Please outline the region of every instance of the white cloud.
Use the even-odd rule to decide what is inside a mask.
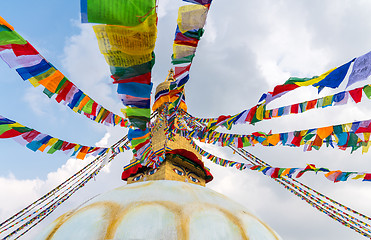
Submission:
[[[81,30],[80,34],[72,36],[67,40],[62,61],[64,67],[68,72],[67,77],[78,87],[97,102],[106,108],[116,113],[119,113],[121,104],[117,96],[115,87],[112,83],[112,79],[110,77],[109,67],[99,50],[97,41],[91,24],[81,24],[76,21],[74,22]]]
[[[26,93],[23,97],[24,100],[28,105],[36,114],[41,116],[45,115],[47,111],[46,109],[51,109],[51,104],[49,99],[42,95],[45,95],[41,92],[39,91],[42,89],[36,88],[29,88],[26,92]]]

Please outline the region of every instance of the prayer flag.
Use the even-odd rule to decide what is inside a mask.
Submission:
[[[120,94],[125,94],[130,95],[136,97],[147,98],[150,96],[153,84],[154,83],[148,84],[144,84],[132,82],[128,83],[119,83],[117,88],[117,92]]]
[[[371,52],[357,58],[356,59],[354,63],[352,71],[349,77],[348,83],[347,86],[348,87],[356,82],[364,80],[368,78],[371,74]]]
[[[352,60],[345,64],[337,68],[328,74],[324,79],[317,83],[313,84],[314,87],[318,87],[318,92],[320,92],[324,87],[337,88],[341,83],[344,79],[347,73],[351,63],[356,59],[352,59]]]
[[[359,103],[362,99],[362,93],[363,87],[359,87],[361,88],[357,88],[349,91],[349,93],[354,101],[356,102],[354,103]]]

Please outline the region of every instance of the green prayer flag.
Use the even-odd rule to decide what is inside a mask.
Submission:
[[[303,138],[306,142],[307,141],[311,139],[315,136],[317,135],[314,133],[308,133],[310,134],[306,134]]]
[[[306,78],[290,77],[284,84],[284,85],[291,84],[296,84],[298,82],[305,82],[312,79],[316,78],[319,76],[315,76],[311,78]]]
[[[357,145],[358,137],[355,133],[351,132],[349,132],[349,136],[347,144],[348,147],[356,147]]]
[[[313,148],[317,150],[321,149],[320,148],[320,146],[312,145],[312,149]]]
[[[188,31],[182,34],[188,37],[193,38],[200,40],[202,36],[204,33],[204,29],[202,28],[200,29],[199,29],[196,31],[192,30],[194,31]]]
[[[337,135],[343,132],[343,129],[341,125],[336,125],[334,126],[333,127],[333,131],[335,134],[336,135]]]
[[[50,98],[54,95],[54,93],[50,91],[46,88],[43,90],[44,95],[45,94],[46,95]]]
[[[83,105],[82,111],[86,113],[86,114],[90,114],[92,113],[92,109],[94,101],[95,100],[90,99],[85,105],[84,107]]]
[[[4,31],[0,31],[0,47],[1,45],[16,44],[25,44],[28,42],[24,39],[18,34],[14,31],[11,31],[9,28],[9,31],[5,30]]]
[[[126,113],[126,114],[128,117],[133,116],[138,116],[145,117],[149,118],[151,113],[151,110],[148,108],[141,108],[129,107],[125,109]]]
[[[364,86],[363,90],[366,96],[370,99],[371,99],[371,86],[369,85],[365,85],[367,86]]]
[[[62,147],[64,141],[59,139],[54,145],[53,143],[53,145],[49,150],[47,153],[50,154],[52,154],[58,150],[60,150]]]
[[[0,124],[0,135],[7,131],[11,130],[13,128],[9,127],[10,126],[6,124],[2,124],[1,126]]]
[[[54,149],[59,150],[61,149],[64,142],[64,141],[59,139],[53,146]]]
[[[87,6],[86,12],[87,16],[87,22],[94,23],[101,23],[113,25],[131,26],[135,26],[143,22],[147,17],[151,15],[155,12],[156,2],[155,0],[90,0],[81,0],[86,2]]]
[[[147,125],[147,122],[149,122],[149,118],[134,117],[130,117],[129,120],[131,125],[135,127],[139,128],[143,130],[146,129]]]
[[[242,137],[243,147],[251,146],[251,145],[250,141],[246,138],[244,137],[243,139]]]
[[[175,59],[173,54],[171,57],[172,61],[172,64],[176,65],[179,64],[187,63],[191,63],[195,55],[196,54],[194,54],[181,58]]]
[[[21,133],[29,132],[33,130],[32,128],[24,127],[13,127],[11,128]]]
[[[52,154],[56,152],[57,150],[55,148],[51,147],[48,151],[47,154]]]

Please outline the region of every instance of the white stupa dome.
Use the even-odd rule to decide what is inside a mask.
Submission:
[[[37,239],[63,240],[70,239],[87,239],[91,240],[98,239],[143,240],[169,240],[173,239],[192,240],[209,239],[216,240],[251,239],[262,240],[281,239],[273,230],[239,204],[216,192],[205,187],[177,181],[159,180],[129,184],[93,198],[78,208],[61,216],[52,223]]]

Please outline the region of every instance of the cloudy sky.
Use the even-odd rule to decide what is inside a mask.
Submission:
[[[367,0],[328,0],[324,1],[272,0],[228,1],[214,0],[208,17],[205,34],[199,45],[191,70],[191,77],[186,89],[188,109],[192,115],[202,117],[216,117],[223,114],[235,114],[256,104],[262,93],[272,90],[275,85],[281,84],[291,76],[308,77],[321,74],[371,50],[371,23],[369,13],[371,2]],[[0,15],[5,19],[47,59],[51,62],[82,90],[106,108],[119,113],[121,106],[110,80],[108,67],[99,51],[91,25],[80,24],[79,1],[14,0],[1,3]],[[279,233],[283,239],[364,239],[360,235],[334,221],[296,197],[264,175],[250,171],[239,172],[233,169],[226,169],[207,162],[214,176],[214,181],[207,186],[244,205]],[[30,83],[22,81],[19,76],[4,63],[0,63],[1,84],[0,91],[0,114],[27,126],[61,139],[86,145],[110,146],[128,131],[119,127],[110,128],[96,123],[47,98],[40,88],[33,88]],[[62,153],[48,154],[33,152],[11,140],[1,140],[0,196],[0,221],[5,219],[49,191],[88,162],[72,159]],[[334,170],[371,172],[370,155],[323,147],[320,151],[303,152],[301,148],[279,147],[252,147],[246,149],[275,167],[305,167],[308,162]],[[254,126],[237,126],[231,132],[247,134],[256,131],[267,131],[280,132],[324,126],[361,120],[371,119],[370,100],[365,100],[361,103],[310,111],[294,116],[288,116],[259,123]],[[357,180],[334,184],[320,174],[307,173],[300,180],[321,192],[367,215],[371,215],[371,185]],[[156,47],[156,64],[153,70],[153,81],[156,85],[164,80],[170,67],[170,58],[178,8],[183,2],[172,0],[161,0],[159,4],[159,29]],[[80,204],[91,197],[124,184],[120,179],[122,168],[131,159],[131,152],[120,155],[95,179],[52,214],[43,224],[48,224],[64,212]],[[288,94],[269,106],[275,107],[317,98],[316,88],[307,87]],[[241,161],[227,149],[208,147],[206,149],[218,156]],[[341,90],[323,90],[320,96],[324,96]],[[30,232],[30,236],[36,235],[42,226]],[[351,87],[363,86],[364,82]]]

